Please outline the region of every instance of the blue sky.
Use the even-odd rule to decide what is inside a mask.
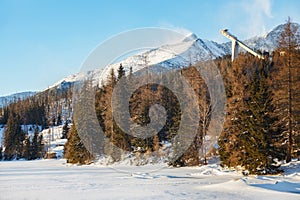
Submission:
[[[195,0],[183,1],[169,0],[151,0],[147,1],[135,0],[104,1],[56,0],[0,0],[0,68],[1,72],[0,85],[0,96],[25,91],[37,91],[45,89],[66,76],[78,72],[83,61],[94,48],[104,40],[111,36],[130,29],[146,27],[165,27],[183,31],[187,29],[195,33],[198,37],[224,43],[227,39],[219,34],[219,29],[228,28],[242,40],[252,36],[265,33],[277,25],[285,22],[289,15],[294,22],[300,23],[300,1],[296,0],[213,0],[209,1]]]

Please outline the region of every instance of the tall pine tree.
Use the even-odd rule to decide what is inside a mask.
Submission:
[[[67,160],[68,163],[77,164],[75,163],[84,164],[90,163],[93,159],[93,155],[86,149],[77,132],[75,124],[73,124],[68,134],[68,140],[65,146],[65,148],[64,155]]]
[[[40,144],[38,138],[39,140],[39,134],[37,126],[34,130],[34,135],[31,146],[31,159],[36,159],[40,157]]]
[[[287,22],[284,26],[284,30],[281,34],[279,41],[279,48],[275,51],[274,56],[275,69],[274,82],[274,89],[276,104],[276,111],[282,116],[280,116],[282,123],[284,126],[284,135],[286,147],[286,161],[290,162],[293,156],[295,158],[298,150],[300,153],[300,145],[296,139],[300,134],[299,128],[300,120],[300,94],[299,90],[300,78],[299,74],[300,70],[300,60],[299,43],[300,39],[297,35],[297,27],[291,21],[289,17]]]
[[[275,144],[276,140],[280,134],[281,130],[278,124],[278,119],[274,113],[274,109],[272,97],[272,93],[270,89],[267,74],[270,64],[268,61],[262,61],[256,58],[244,56],[240,56],[233,64],[232,73],[232,97],[228,97],[228,106],[227,117],[224,129],[219,141],[219,150],[222,166],[235,167],[241,166],[252,174],[269,174],[279,172],[275,166],[274,159],[280,157],[279,150]]]
[[[25,139],[25,134],[22,130],[21,128],[20,119],[19,115],[15,114],[16,113],[11,112],[8,119],[7,126],[5,129],[4,134],[4,147],[5,145],[4,158],[5,160],[18,159],[22,157],[23,151],[23,142]]]
[[[24,140],[23,153],[23,158],[25,158],[27,160],[31,160],[31,145],[30,138],[27,134],[25,141]]]
[[[239,139],[239,143],[240,149],[243,154],[239,163],[246,168],[245,169],[250,171],[251,174],[267,173],[266,174],[277,172],[274,166],[274,159],[277,154],[273,144],[273,136],[277,135],[278,129],[274,126],[277,121],[277,118],[271,115],[274,109],[272,102],[272,94],[267,83],[264,69],[261,69],[255,73],[252,80],[249,85],[250,96],[243,100],[247,109],[239,111],[238,115],[240,120],[236,122],[240,130]]]
[[[66,120],[63,127],[61,139],[66,139],[67,137],[67,136],[69,129],[68,120]]]

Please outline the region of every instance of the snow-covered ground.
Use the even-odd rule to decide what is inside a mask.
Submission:
[[[294,162],[285,167],[286,171],[286,175],[274,176],[251,176],[245,177],[236,172],[228,170],[223,170],[216,164],[211,164],[201,167],[177,168],[171,168],[164,166],[158,170],[153,171],[154,165],[148,165],[141,167],[124,165],[118,166],[118,170],[112,167],[100,165],[78,166],[66,164],[64,159],[59,160],[14,161],[6,162],[0,162],[0,200],[18,200],[29,199],[40,200],[70,199],[74,200],[81,199],[89,199],[87,200],[100,199],[232,199],[254,199],[275,200],[277,199],[300,200],[300,162]]]
[[[63,156],[64,150],[64,146],[67,141],[67,139],[61,139],[63,130],[63,125],[61,125],[52,127],[43,130],[39,133],[43,135],[43,139],[46,149],[47,152],[56,153],[56,155],[58,158],[62,158]]]
[[[60,126],[56,126],[46,129],[42,130],[42,126],[38,126],[39,131],[40,132],[38,133],[43,135],[43,141],[45,145],[46,151],[49,152],[56,153],[57,157],[61,158],[63,155],[64,150],[64,146],[67,141],[67,139],[61,139],[63,130],[63,125],[58,125]],[[23,131],[25,131],[30,137],[32,141],[32,139],[34,135],[34,129],[37,127],[34,125],[22,125],[21,127]],[[5,125],[1,124],[0,125],[0,146],[3,145],[2,143],[4,135]]]

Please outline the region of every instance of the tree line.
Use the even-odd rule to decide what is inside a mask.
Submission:
[[[64,90],[51,89],[44,91],[26,99],[16,101],[1,109],[2,111],[0,117],[0,124],[4,125],[3,141],[0,145],[1,149],[0,158],[5,160],[20,159],[25,159],[30,160],[44,157],[45,153],[42,135],[39,132],[39,126],[41,130],[54,126],[62,125],[63,121],[65,121],[64,130],[67,130],[68,128],[68,120],[72,113],[71,98],[72,100],[72,89],[71,87]],[[35,131],[32,138],[28,133],[29,131]],[[27,129],[22,127],[28,127],[35,130],[25,130]],[[63,133],[63,137],[66,138],[67,134],[65,131]]]
[[[292,158],[299,158],[300,154],[300,133],[299,128],[300,118],[300,95],[299,91],[300,81],[300,65],[299,38],[295,36],[296,31],[292,23],[288,21],[280,37],[279,45],[278,49],[274,51],[271,58],[260,60],[247,54],[241,54],[233,63],[223,59],[218,63],[222,71],[227,91],[227,117],[223,131],[219,141],[219,152],[223,167],[235,167],[240,166],[247,170],[250,174],[258,174],[265,173],[270,174],[279,172],[279,165],[278,161],[290,162]]]

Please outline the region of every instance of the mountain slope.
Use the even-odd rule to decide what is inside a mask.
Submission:
[[[127,73],[129,72],[129,68],[132,67],[133,72],[137,71],[145,67],[146,62],[148,66],[158,64],[163,67],[167,69],[180,68],[185,67],[200,61],[217,58],[229,54],[230,50],[222,45],[212,41],[205,40],[198,38],[195,34],[191,34],[181,41],[176,44],[169,45],[165,45],[155,49],[152,49],[148,51],[131,56],[119,62],[112,64],[107,67],[103,69],[99,68],[92,71],[86,72],[81,72],[75,75],[71,75],[56,83],[51,87],[56,87],[61,88],[64,84],[68,83],[72,83],[78,81],[86,79],[88,77],[92,77],[94,84],[101,84],[101,80],[105,81],[109,74],[112,67],[116,72],[121,63]]]
[[[29,97],[33,96],[38,93],[37,92],[33,92],[29,91],[28,92],[24,92],[12,94],[13,95],[4,96],[0,97],[0,108],[8,105],[13,102],[14,102],[18,100],[23,100]]]
[[[100,84],[101,80],[105,80],[109,74],[112,67],[116,72],[121,62],[127,73],[132,66],[133,72],[140,70],[145,66],[145,61],[149,65],[159,64],[167,69],[180,68],[201,61],[220,57],[231,54],[231,42],[219,44],[215,42],[198,38],[195,34],[190,34],[183,40],[175,44],[169,45],[165,45],[161,47],[147,51],[143,53],[131,56],[117,63],[112,64],[104,69],[96,69],[91,72],[82,72],[78,74],[69,76],[54,85],[58,86],[67,82],[73,82],[83,80],[88,76],[92,77],[95,84]],[[245,44],[254,49],[271,52],[277,48],[280,36],[284,29],[285,24],[281,24],[274,28],[267,34],[263,36],[257,36],[243,41]],[[296,34],[299,39],[300,37],[300,25],[297,23],[291,23],[297,31]],[[240,47],[239,51],[243,51]]]
[[[253,49],[270,52],[274,51],[277,47],[278,47],[281,34],[284,30],[285,26],[285,24],[281,24],[272,29],[271,31],[266,34],[262,36],[256,36],[251,38],[244,41],[243,42],[247,45]],[[293,26],[296,30],[296,37],[299,38],[300,38],[300,24],[296,23],[292,23],[292,28]],[[230,49],[231,47],[231,42],[227,42],[222,45],[227,49]],[[240,48],[239,51],[243,51],[244,50]]]

